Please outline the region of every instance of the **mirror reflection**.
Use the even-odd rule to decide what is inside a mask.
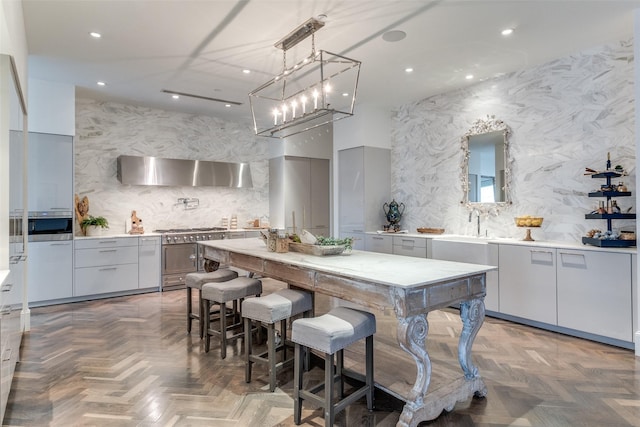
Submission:
[[[488,116],[485,120],[481,119],[476,121],[471,129],[462,139],[463,157],[462,173],[464,193],[463,203],[472,204],[497,204],[510,202],[508,180],[509,176],[508,161],[508,142],[509,128],[504,122]]]

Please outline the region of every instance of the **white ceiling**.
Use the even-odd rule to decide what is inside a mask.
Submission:
[[[22,0],[30,56],[29,73],[31,77],[74,84],[79,96],[250,122],[250,112],[247,94],[282,70],[282,51],[272,45],[309,18],[324,14],[326,25],[316,33],[316,47],[362,61],[356,108],[363,103],[392,107],[488,79],[607,43],[632,39],[634,9],[640,8],[640,1],[544,0],[408,0],[283,0],[133,0]],[[172,90],[243,103],[229,109],[221,103],[185,97],[175,101],[161,89]],[[287,61],[290,65],[310,52],[310,42],[304,42],[287,52]],[[392,43],[383,40],[382,35],[389,30],[403,30],[407,35],[404,40]],[[512,37],[505,38],[499,32],[506,27],[516,28]],[[89,36],[90,31],[102,32],[102,38],[94,39]],[[97,80],[104,80],[108,86],[97,87]],[[476,78],[470,82],[464,78],[472,73]],[[415,69],[411,74],[404,73],[407,66]],[[242,74],[243,69],[252,70],[250,74]]]

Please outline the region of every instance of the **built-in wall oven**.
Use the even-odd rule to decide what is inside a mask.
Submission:
[[[209,228],[185,229],[177,229],[155,230],[155,232],[162,233],[162,276],[161,287],[162,291],[184,288],[186,281],[186,274],[205,270],[205,263],[204,254],[199,249],[197,241],[218,240],[223,239],[226,229],[221,227],[211,227]]]
[[[73,219],[71,211],[65,212],[56,211],[52,212],[28,212],[28,227],[27,225],[28,241],[32,242],[45,241],[71,240],[73,231]]]

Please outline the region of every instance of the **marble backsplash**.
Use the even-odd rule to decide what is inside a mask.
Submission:
[[[239,227],[246,226],[248,219],[269,215],[268,176],[268,147],[264,140],[255,136],[247,126],[210,117],[190,115],[122,104],[84,99],[76,99],[76,136],[74,140],[75,164],[75,193],[90,199],[90,215],[106,217],[110,224],[109,234],[123,233],[132,210],[136,210],[146,231],[162,228],[219,226],[223,216],[237,215]],[[244,189],[217,187],[167,187],[122,185],[116,178],[116,158],[120,155],[149,156],[184,159],[196,159],[229,162],[249,162],[254,188]],[[199,206],[195,209],[185,209],[179,198],[198,198]]]
[[[481,233],[494,237],[522,238],[526,231],[515,226],[514,217],[521,215],[543,216],[543,227],[531,231],[537,240],[576,242],[591,228],[607,229],[605,220],[586,220],[583,215],[592,211],[602,199],[588,198],[587,194],[606,182],[583,175],[586,167],[601,170],[605,168],[608,151],[613,165],[621,164],[630,174],[622,179],[635,196],[617,199],[623,211],[630,207],[636,213],[634,114],[634,67],[632,42],[623,42],[582,52],[525,70],[476,84],[467,88],[435,96],[397,109],[392,120],[392,195],[407,206],[402,227],[414,232],[417,227],[444,227],[448,233],[473,235],[475,231],[475,220],[469,224],[469,212],[462,202],[463,194],[460,176],[462,159],[461,138],[477,119],[492,115],[508,124],[512,130],[510,150],[513,161],[512,205],[481,216]],[[613,228],[635,229],[635,220],[614,221]]]

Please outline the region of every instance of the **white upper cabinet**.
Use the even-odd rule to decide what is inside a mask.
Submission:
[[[73,142],[71,136],[34,133],[29,133],[28,152],[28,211],[44,211],[73,212]]]
[[[28,104],[28,111],[29,117],[28,124],[30,132],[35,132],[75,136],[75,86],[68,84],[47,81],[36,79],[29,79]]]

